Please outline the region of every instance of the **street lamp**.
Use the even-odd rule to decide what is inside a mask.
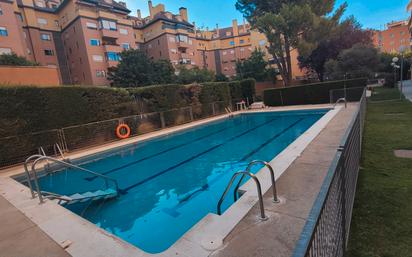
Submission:
[[[402,99],[403,85],[403,77],[404,61],[404,54],[406,50],[407,50],[405,46],[401,45],[399,49],[399,51],[401,54],[401,60],[400,77],[400,99]]]
[[[397,65],[397,63],[399,60],[399,58],[398,57],[394,57],[392,60],[391,66],[394,68],[394,84],[395,88],[397,84],[396,77],[397,69],[401,68],[399,67],[401,66]]]

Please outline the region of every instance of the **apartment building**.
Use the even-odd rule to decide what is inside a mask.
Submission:
[[[403,49],[410,50],[411,36],[409,30],[408,21],[399,21],[393,22],[387,24],[384,30],[377,30],[373,31],[373,42],[375,46],[384,52],[392,53],[396,53]]]
[[[197,28],[195,24],[190,22],[187,9],[182,7],[177,15],[167,11],[163,4],[154,5],[148,0],[149,16],[143,18],[139,9],[133,16],[124,2],[116,2],[112,0],[57,0],[0,0],[0,54],[5,54],[13,52],[44,65],[59,67],[61,80],[65,84],[108,85],[107,72],[109,67],[117,65],[120,59],[119,52],[132,48],[139,48],[155,59],[169,59],[173,65],[184,65],[190,68],[196,66],[209,69],[217,73],[221,73],[229,77],[236,75],[236,61],[248,58],[254,49],[259,48],[266,52],[267,41],[264,35],[250,29],[249,23],[238,24],[236,20],[232,20],[232,26],[227,28],[201,29]],[[302,75],[295,60],[294,67],[295,77]]]

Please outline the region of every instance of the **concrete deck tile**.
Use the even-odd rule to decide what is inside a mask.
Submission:
[[[1,222],[0,245],[0,256],[11,257],[71,257],[65,250],[49,237],[37,226],[32,222],[22,213],[1,196],[0,197],[0,218]]]
[[[211,256],[238,257],[287,257],[294,248],[294,242],[298,241],[298,236],[305,223],[305,220],[285,215],[273,215],[268,213],[270,217],[267,221],[254,224],[253,226],[249,226],[239,231],[227,238],[226,247],[213,253]],[[257,215],[255,208],[251,213],[251,215]]]
[[[31,222],[19,211],[6,200],[0,196],[0,214],[1,226],[0,241],[1,241],[30,228],[35,226],[35,224]]]

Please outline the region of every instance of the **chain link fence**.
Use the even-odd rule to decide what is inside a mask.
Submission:
[[[352,213],[356,190],[357,181],[360,163],[363,129],[366,110],[366,90],[364,89],[357,114],[351,123],[341,143],[341,145],[327,174],[322,186],[319,194],[310,213],[299,240],[294,250],[293,257],[312,257],[316,256],[331,257],[331,256],[338,257],[344,256],[349,235]]]
[[[0,167],[6,167],[24,162],[26,158],[34,154],[45,154],[50,156],[54,156],[58,155],[57,143],[64,153],[92,146],[96,146],[119,140],[116,134],[116,129],[119,124],[125,124],[129,126],[131,137],[159,130],[164,128],[171,127],[191,122],[196,120],[208,118],[226,113],[227,103],[222,101],[208,104],[196,105],[159,112],[147,113],[84,124],[27,134],[0,138]]]

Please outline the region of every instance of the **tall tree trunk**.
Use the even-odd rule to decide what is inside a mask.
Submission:
[[[292,69],[291,58],[290,45],[288,37],[284,37],[285,47],[284,52],[285,50],[286,58],[287,71],[286,75],[288,79],[288,84],[289,86],[292,80]]]

